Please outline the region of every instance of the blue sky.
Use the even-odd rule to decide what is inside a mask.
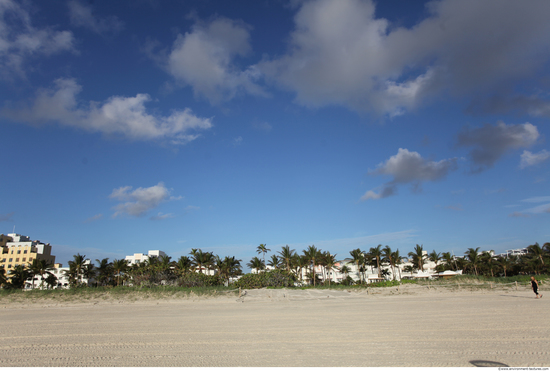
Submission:
[[[2,179],[0,183],[0,227],[3,233],[20,233],[52,244],[57,261],[65,264],[77,252],[93,259],[115,258],[159,248],[175,259],[197,248],[249,261],[262,242],[274,253],[286,244],[300,252],[312,244],[345,259],[351,249],[387,245],[406,255],[418,243],[429,251],[462,253],[471,246],[499,252],[550,241],[550,149],[548,145],[550,109],[550,2],[484,1],[447,0],[430,2],[418,1],[319,0],[315,1],[111,1],[54,0],[46,2],[0,0],[0,124]]]

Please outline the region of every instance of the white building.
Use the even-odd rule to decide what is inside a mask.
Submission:
[[[49,273],[47,273],[42,278],[39,274],[32,277],[27,278],[25,285],[25,290],[34,289],[47,289],[48,287],[46,280],[49,274],[54,275],[57,279],[57,285],[53,288],[63,288],[67,289],[70,287],[69,278],[69,274],[70,268],[67,267],[63,268],[61,264],[55,264],[53,268],[46,269]],[[84,285],[92,284],[96,281],[93,278],[89,280],[84,277],[80,277],[79,280]],[[87,258],[84,262],[84,265],[91,264],[91,260]]]
[[[163,257],[167,256],[163,251],[157,250],[149,250],[147,254],[137,253],[133,255],[124,257],[126,261],[127,260],[129,265],[135,264],[137,263],[141,263],[149,260],[149,258],[154,256],[157,257]]]
[[[384,280],[397,280],[406,279],[448,277],[453,276],[458,274],[462,274],[462,271],[446,271],[439,274],[436,270],[436,265],[433,261],[429,260],[427,251],[423,251],[424,260],[423,271],[405,272],[405,268],[413,266],[413,262],[405,258],[404,261],[393,269],[388,263],[382,263],[380,269],[382,273],[379,278],[377,265],[368,265],[365,272],[360,272],[353,260],[349,258],[336,262],[334,269],[327,271],[323,266],[319,265],[315,267],[316,276],[320,282],[326,279],[331,279],[332,282],[341,282],[349,277],[356,282],[374,283]],[[302,276],[305,282],[306,274],[310,269],[302,268]],[[343,266],[346,266],[349,272],[345,274],[340,271]],[[270,270],[275,269],[268,265],[265,269]],[[252,273],[256,273],[256,269],[251,269]]]

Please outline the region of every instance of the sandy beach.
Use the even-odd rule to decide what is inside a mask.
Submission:
[[[79,303],[46,301],[13,303],[6,300],[0,301],[0,320],[3,327],[2,342],[0,346],[0,366],[48,367],[53,366],[208,366],[212,367],[223,366],[353,366],[368,367],[391,366],[441,366],[470,367],[479,364],[497,366],[524,367],[550,366],[550,320],[550,296],[537,300],[527,289],[483,291],[433,289],[409,287],[400,289],[388,288],[367,291],[327,290],[248,290],[242,298],[230,297],[124,301],[100,300]]]

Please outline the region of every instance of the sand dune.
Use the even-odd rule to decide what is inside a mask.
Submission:
[[[14,303],[0,302],[0,320],[4,331],[0,348],[0,366],[310,366],[442,366],[505,365],[516,367],[550,366],[550,320],[550,297],[537,300],[529,290],[457,291],[419,287],[401,287],[366,291],[326,290],[247,290],[242,297],[194,298],[171,300],[140,300],[133,302],[116,302],[105,300],[77,303],[62,303],[50,301]]]

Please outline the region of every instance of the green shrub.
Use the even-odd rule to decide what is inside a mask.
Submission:
[[[191,272],[184,275],[177,279],[176,285],[182,287],[201,287],[220,286],[224,286],[224,279],[219,276],[212,276],[197,272]]]
[[[296,281],[296,277],[293,274],[286,271],[278,269],[266,272],[261,272],[258,274],[251,274],[253,273],[246,274],[233,283],[233,287],[240,287],[246,289],[269,287],[293,287]]]

